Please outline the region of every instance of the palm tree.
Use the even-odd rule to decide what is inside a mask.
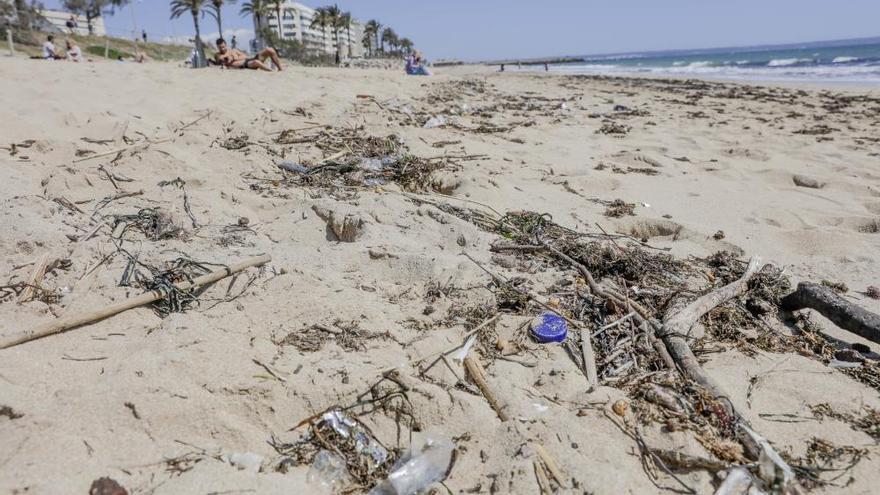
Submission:
[[[375,32],[376,40],[376,46],[380,48],[379,49],[380,52],[384,52],[384,47],[382,44],[381,40],[382,28],[384,27],[380,22],[376,21],[376,34]]]
[[[351,28],[353,21],[352,16],[350,12],[343,12],[339,19],[339,27],[346,30],[347,37],[348,57],[351,58],[352,56],[352,49]]]
[[[320,7],[315,10],[315,14],[312,20],[310,25],[310,29],[314,29],[320,26],[322,33],[323,44],[321,50],[322,53],[326,52],[326,27],[329,23],[329,18],[327,14],[327,7]]]
[[[383,43],[388,43],[391,50],[393,52],[397,42],[398,38],[396,34],[393,29],[389,28],[385,28],[382,33],[382,37],[381,39]]]
[[[336,4],[324,8],[327,16],[328,25],[333,28],[335,51],[335,59],[337,66],[340,62],[341,55],[339,48],[339,30],[342,12]]]
[[[269,10],[269,4],[264,0],[254,0],[243,3],[240,11],[240,15],[245,16],[249,15],[253,17],[257,33],[255,34],[261,38],[263,34],[263,20]]]
[[[224,4],[234,4],[237,0],[210,0],[210,3],[205,7],[207,8],[203,11],[203,15],[207,14],[215,18],[218,28],[219,37],[222,38],[223,34],[221,12],[222,8]]]
[[[368,50],[369,55],[372,56],[373,54],[373,48],[379,43],[374,44],[374,40],[377,40],[379,33],[381,29],[381,24],[376,20],[371,20],[366,23],[364,30],[364,36],[363,41]]]
[[[407,38],[401,38],[399,42],[400,47],[404,50],[404,54],[410,54],[414,45],[412,41]]]
[[[282,7],[286,0],[268,0],[268,3],[274,7],[276,12],[278,27],[278,31],[279,41],[283,40],[282,15]]]
[[[171,19],[175,19],[180,17],[184,14],[188,12],[192,15],[195,29],[195,35],[196,47],[198,55],[198,67],[204,67],[206,63],[204,48],[200,36],[199,15],[205,7],[205,0],[172,0],[170,5],[171,9]]]

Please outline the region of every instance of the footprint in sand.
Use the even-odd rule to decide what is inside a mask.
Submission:
[[[711,252],[725,250],[739,256],[744,255],[744,249],[734,244],[694,230],[689,229],[673,221],[656,219],[630,219],[619,221],[616,225],[616,230],[620,233],[626,234],[645,242],[653,240],[662,240],[671,242],[686,241],[696,244]]]
[[[865,234],[876,234],[880,233],[880,217],[831,217],[825,219],[822,223],[826,226],[839,228]]]

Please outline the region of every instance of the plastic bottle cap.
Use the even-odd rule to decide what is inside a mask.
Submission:
[[[531,325],[531,334],[537,341],[541,343],[562,342],[566,340],[568,330],[566,321],[562,317],[550,312],[545,312],[534,319]]]

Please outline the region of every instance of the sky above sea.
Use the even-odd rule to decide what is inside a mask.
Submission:
[[[703,0],[625,0],[612,2],[604,0],[547,0],[543,2],[512,0],[337,0],[337,4],[361,20],[375,19],[395,29],[399,36],[411,38],[431,59],[459,59],[468,61],[647,51],[761,45],[880,36],[880,0],[738,0],[734,2]],[[165,0],[138,0],[105,19],[109,32],[114,36],[128,37],[144,28],[152,40],[184,40],[194,33],[192,19],[187,16],[173,21],[169,19],[169,2]],[[224,36],[246,41],[254,35],[251,18],[239,16],[241,0],[237,4],[224,7]],[[204,38],[211,39],[218,35],[213,18],[202,18]],[[42,0],[47,8],[59,8],[62,0]],[[304,1],[307,6],[316,7],[324,3]]]

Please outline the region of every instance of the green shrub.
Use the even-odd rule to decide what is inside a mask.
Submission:
[[[133,55],[127,52],[122,51],[111,47],[108,52],[109,58],[113,59],[117,59],[121,56],[125,58],[133,57]],[[105,53],[105,46],[88,46],[85,51],[90,54],[95,56],[104,57]]]

